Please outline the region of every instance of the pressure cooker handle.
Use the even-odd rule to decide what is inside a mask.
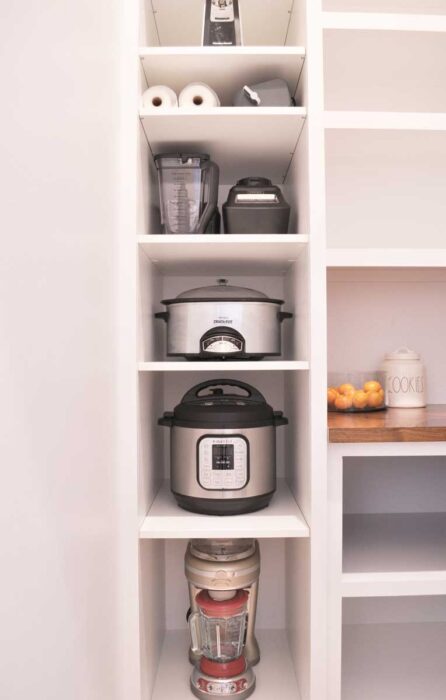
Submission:
[[[184,403],[195,400],[203,390],[211,387],[226,386],[238,387],[247,392],[248,396],[260,401],[264,402],[265,400],[264,396],[256,389],[247,383],[238,380],[230,379],[217,379],[206,381],[192,387],[183,397],[182,402]],[[225,394],[228,396],[234,396],[234,394]]]
[[[279,322],[282,322],[283,320],[293,318],[293,313],[289,312],[279,311],[278,314],[278,318]]]
[[[281,411],[274,411],[274,423],[275,427],[288,424],[288,420],[287,418],[283,416],[283,412]]]
[[[160,312],[156,312],[155,314],[155,318],[164,320],[166,322],[168,321],[168,317],[169,317],[168,311],[164,311]]]
[[[158,425],[169,427],[172,427],[174,414],[173,412],[165,412],[163,416],[162,417],[158,419]]]

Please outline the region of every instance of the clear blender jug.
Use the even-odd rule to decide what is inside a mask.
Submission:
[[[158,172],[161,210],[161,222],[166,234],[185,234],[215,232],[213,224],[218,214],[218,196],[219,170],[217,165],[211,161],[209,155],[205,154],[183,153],[173,153],[169,154],[158,154],[154,158]]]
[[[192,692],[201,700],[223,695],[229,698],[245,699],[253,692],[255,685],[255,678],[252,670],[248,665],[243,653],[247,623],[247,607],[249,595],[247,591],[240,589],[235,591],[213,591],[203,590],[196,596],[197,612],[190,615],[189,622],[192,644],[192,651],[201,657],[192,674],[191,681]]]

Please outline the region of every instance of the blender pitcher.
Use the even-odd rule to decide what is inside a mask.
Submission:
[[[242,589],[235,591],[214,591],[202,590],[196,597],[197,611],[189,616],[189,623],[193,652],[201,657],[192,674],[191,681],[192,692],[202,700],[223,695],[229,698],[236,698],[243,700],[253,692],[255,685],[255,678],[252,670],[247,664],[243,652],[247,622],[247,613],[248,593]]]
[[[154,158],[158,172],[161,210],[161,222],[166,234],[179,234],[206,233],[217,213],[219,174],[218,166],[212,162],[208,154],[180,153],[158,154]]]

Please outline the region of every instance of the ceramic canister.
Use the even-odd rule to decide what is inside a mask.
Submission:
[[[383,369],[386,374],[386,404],[390,407],[410,408],[423,407],[426,405],[425,391],[425,379],[424,368],[419,354],[406,347],[402,347],[391,353],[386,354],[383,364]]]

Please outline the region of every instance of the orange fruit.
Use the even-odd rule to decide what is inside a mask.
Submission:
[[[366,382],[363,387],[364,392],[377,392],[382,389],[381,385],[378,381],[374,380],[373,380]]]
[[[327,391],[327,402],[329,406],[333,406],[338,395],[338,393],[335,388],[329,387]]]
[[[381,391],[370,391],[368,394],[367,402],[369,407],[377,408],[381,406],[384,401],[384,397],[385,396],[381,395]]]
[[[352,396],[351,394],[349,395],[338,395],[336,399],[335,400],[335,404],[336,409],[341,410],[346,410],[352,407]]]
[[[352,384],[348,383],[345,383],[340,386],[339,386],[338,390],[339,394],[343,395],[347,395],[352,394],[355,392],[355,388]]]
[[[361,390],[359,390],[354,392],[353,399],[353,406],[358,409],[363,409],[367,406],[368,400],[368,396],[366,392]]]

